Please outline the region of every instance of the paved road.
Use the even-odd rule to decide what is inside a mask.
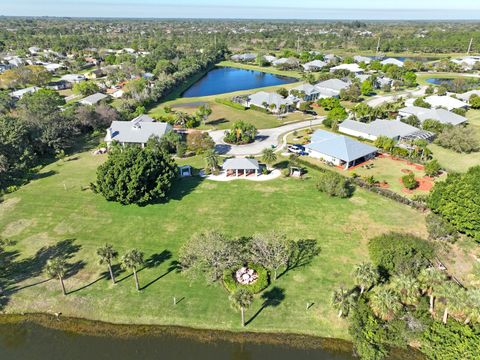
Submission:
[[[268,129],[262,129],[258,131],[255,142],[244,145],[234,145],[226,144],[223,140],[225,130],[217,130],[208,132],[216,144],[215,148],[218,153],[224,155],[240,156],[255,155],[260,154],[263,149],[272,147],[273,146],[278,147],[280,143],[284,144],[280,138],[281,135],[311,126],[320,125],[325,117],[316,117],[315,119],[284,125],[279,127]]]
[[[421,86],[419,88],[396,93],[394,93],[391,95],[378,95],[371,98],[366,102],[369,106],[374,107],[380,106],[385,103],[393,102],[400,98],[416,97],[420,97],[425,95],[425,91],[428,86]]]

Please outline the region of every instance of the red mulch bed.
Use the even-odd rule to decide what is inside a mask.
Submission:
[[[382,181],[384,182],[381,182],[377,185],[381,188],[382,188],[386,189],[390,187],[390,185],[386,182]]]
[[[402,173],[406,173],[407,174],[412,173],[412,170],[408,169],[404,169],[406,168],[402,169],[401,170]]]
[[[434,183],[430,178],[426,177],[427,178],[426,180],[425,177],[421,179],[415,179],[418,181],[419,185],[417,188],[419,190],[425,191],[429,191],[433,188],[434,184]]]
[[[413,194],[413,190],[410,190],[406,188],[402,188],[402,192],[408,194]]]
[[[423,165],[415,164],[414,165],[416,170],[422,171],[424,170],[424,166]]]

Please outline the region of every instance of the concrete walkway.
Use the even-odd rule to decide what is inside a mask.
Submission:
[[[298,130],[307,128],[311,126],[316,126],[321,124],[325,117],[317,117],[313,119],[285,125],[269,129],[259,129],[254,143],[243,145],[231,145],[224,142],[225,130],[216,130],[208,132],[216,144],[215,148],[218,153],[222,155],[240,156],[257,155],[261,153],[263,149],[275,147],[276,150],[279,150],[278,146],[281,145],[280,148],[285,144],[284,139],[280,139],[282,135]]]
[[[245,180],[259,182],[272,180],[278,178],[282,175],[281,171],[277,169],[273,169],[269,174],[265,175],[262,174],[257,176],[246,176],[248,177],[241,176],[237,177],[233,176],[228,176],[228,178],[223,170],[219,175],[214,175],[212,174],[204,177],[209,180],[216,181],[224,182],[238,180]]]

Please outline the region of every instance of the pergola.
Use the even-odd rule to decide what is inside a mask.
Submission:
[[[237,177],[242,175],[246,177],[247,176],[255,174],[255,176],[259,176],[260,166],[258,161],[254,159],[242,158],[234,158],[228,159],[223,164],[222,168],[226,173],[227,176],[234,175]]]

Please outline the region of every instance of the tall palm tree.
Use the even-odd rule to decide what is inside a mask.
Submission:
[[[442,299],[444,304],[444,311],[442,319],[443,323],[446,324],[449,316],[450,312],[461,311],[464,307],[466,303],[466,292],[461,287],[450,281],[448,281],[441,285],[439,289],[439,295]]]
[[[353,295],[349,293],[346,289],[340,288],[333,291],[332,297],[332,305],[338,312],[338,317],[347,316],[350,310],[353,305],[353,299],[354,301]]]
[[[377,271],[373,265],[369,263],[362,263],[357,265],[354,269],[353,273],[356,283],[360,288],[360,295],[367,289],[376,284],[379,276]]]
[[[144,263],[144,254],[138,250],[137,249],[133,249],[129,251],[122,257],[121,262],[122,260],[122,266],[127,269],[129,269],[133,271],[134,278],[137,291],[140,291],[137,269],[140,266]]]
[[[477,323],[480,322],[480,289],[470,289],[467,293],[466,305],[465,308],[466,318],[463,324],[468,324],[472,320]]]
[[[378,316],[384,320],[391,320],[397,312],[401,309],[401,305],[398,297],[396,293],[391,289],[387,287],[383,286],[376,289],[371,297],[370,301],[371,307],[374,313]]]
[[[58,257],[54,258],[47,261],[46,267],[46,271],[49,276],[53,278],[56,277],[59,279],[61,286],[63,294],[63,295],[67,295],[67,294],[64,283],[64,278],[68,267],[65,259],[62,255]]]
[[[277,156],[273,149],[269,148],[267,148],[262,151],[262,161],[263,161],[268,164],[272,164],[273,163],[277,160]]]
[[[420,285],[417,279],[413,277],[404,275],[395,276],[391,279],[390,284],[391,288],[398,294],[402,303],[406,305],[412,305],[416,304],[420,295],[419,290]]]
[[[212,114],[212,110],[208,104],[204,104],[206,105],[203,105],[198,109],[197,114],[202,120],[202,123],[205,124],[208,117],[209,116]]]
[[[243,288],[239,288],[236,292],[232,293],[230,297],[230,301],[231,301],[233,306],[241,310],[241,322],[243,328],[245,325],[245,308],[246,310],[250,306],[253,301],[253,294],[249,291]]]
[[[219,165],[219,157],[217,153],[214,149],[208,149],[204,154],[205,161],[206,165],[209,169],[213,171],[217,169]]]
[[[429,298],[429,311],[433,316],[435,303],[436,293],[440,286],[446,281],[446,277],[444,273],[440,271],[433,267],[422,269],[418,277],[421,289],[423,294],[427,294]]]
[[[111,244],[105,244],[105,245],[97,249],[97,254],[99,258],[99,264],[102,265],[106,264],[108,268],[113,285],[114,283],[115,285],[116,281],[112,268],[112,261],[116,259],[118,257],[118,253],[113,247]]]

